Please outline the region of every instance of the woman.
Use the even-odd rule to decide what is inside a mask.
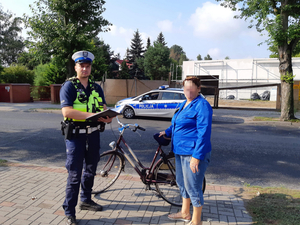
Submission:
[[[201,225],[201,218],[202,208],[204,203],[202,189],[202,185],[206,169],[210,161],[211,151],[211,144],[210,139],[211,135],[212,113],[212,109],[209,103],[199,94],[200,90],[200,80],[195,77],[188,77],[183,82],[184,92],[186,99],[181,105],[179,109],[172,118],[172,125],[164,131],[160,132],[160,136],[166,135],[167,137],[171,137],[172,143],[172,149],[175,155],[176,163],[176,180],[179,187],[183,202],[182,207],[180,212],[168,215],[168,219],[175,220],[190,221],[188,225]],[[190,202],[193,206],[193,215],[190,214]]]

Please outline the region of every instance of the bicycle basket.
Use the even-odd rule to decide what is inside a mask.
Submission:
[[[168,138],[164,136],[159,137],[159,133],[157,133],[153,135],[154,139],[159,143],[157,144],[164,146],[168,146],[171,140],[171,138]]]

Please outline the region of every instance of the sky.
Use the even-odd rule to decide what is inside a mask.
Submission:
[[[181,46],[190,60],[196,60],[199,54],[204,58],[208,53],[215,60],[221,60],[228,56],[231,59],[260,58],[268,58],[270,54],[268,50],[268,46],[263,42],[268,39],[267,35],[262,36],[257,32],[255,28],[249,29],[249,22],[241,19],[233,19],[234,15],[238,15],[238,12],[234,12],[229,9],[220,6],[220,2],[215,1],[189,0],[153,0],[149,1],[143,0],[129,0],[125,1],[117,0],[106,0],[105,5],[106,11],[101,15],[112,24],[109,32],[99,34],[99,38],[103,40],[106,44],[109,44],[114,53],[119,53],[122,59],[125,55],[126,49],[129,48],[135,31],[138,30],[143,41],[143,46],[146,47],[148,36],[152,44],[156,39],[160,32],[162,32],[169,48],[175,44]],[[31,15],[29,4],[34,4],[35,0],[10,0],[8,1],[0,0],[3,11],[9,10],[17,16],[21,16],[24,14]],[[26,36],[25,30],[22,36]],[[262,45],[258,46],[261,42]]]

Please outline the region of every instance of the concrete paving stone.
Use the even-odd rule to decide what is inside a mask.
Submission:
[[[239,222],[252,222],[252,218],[250,216],[249,218],[243,217],[236,217],[238,223]]]
[[[229,212],[220,210],[218,212],[219,215],[234,216],[234,213],[233,212]]]
[[[45,214],[47,213],[43,214],[40,218],[39,216],[35,221],[36,222],[45,223],[49,224],[58,217],[57,215],[49,214]]]
[[[102,221],[89,220],[86,224],[87,225],[102,225],[105,223]]]
[[[19,214],[22,210],[23,209],[18,209],[14,208],[14,210],[8,213],[6,216],[7,217],[13,218],[15,215]]]
[[[14,224],[15,220],[16,221],[18,220],[14,218],[11,218],[9,219],[2,224],[3,225],[10,225]]]
[[[228,221],[227,216],[221,215],[219,215],[219,221],[222,222],[226,222],[227,224]]]
[[[206,213],[202,213],[203,217],[212,218],[219,219],[219,215],[218,214]]]
[[[34,221],[38,218],[42,216],[44,213],[38,212],[36,212],[36,213],[32,215],[32,216],[27,219],[33,221]]]
[[[0,215],[0,224],[2,224],[6,221],[10,219],[10,218],[5,217]]]

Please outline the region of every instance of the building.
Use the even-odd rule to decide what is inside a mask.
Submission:
[[[267,58],[265,59],[240,59],[218,60],[185,61],[183,63],[182,71],[183,69],[182,79],[184,80],[186,76],[200,76],[205,78],[212,82],[217,81],[219,87],[236,87],[254,85],[280,83],[279,64],[279,60],[275,58]],[[226,90],[220,91],[220,98],[226,98],[230,95],[233,95],[237,99],[250,99],[253,93],[257,93],[260,95],[265,91],[270,91],[271,97],[270,101],[276,101],[277,89],[276,85],[270,87]],[[293,72],[296,76],[293,80],[300,81],[300,58],[292,58]]]

